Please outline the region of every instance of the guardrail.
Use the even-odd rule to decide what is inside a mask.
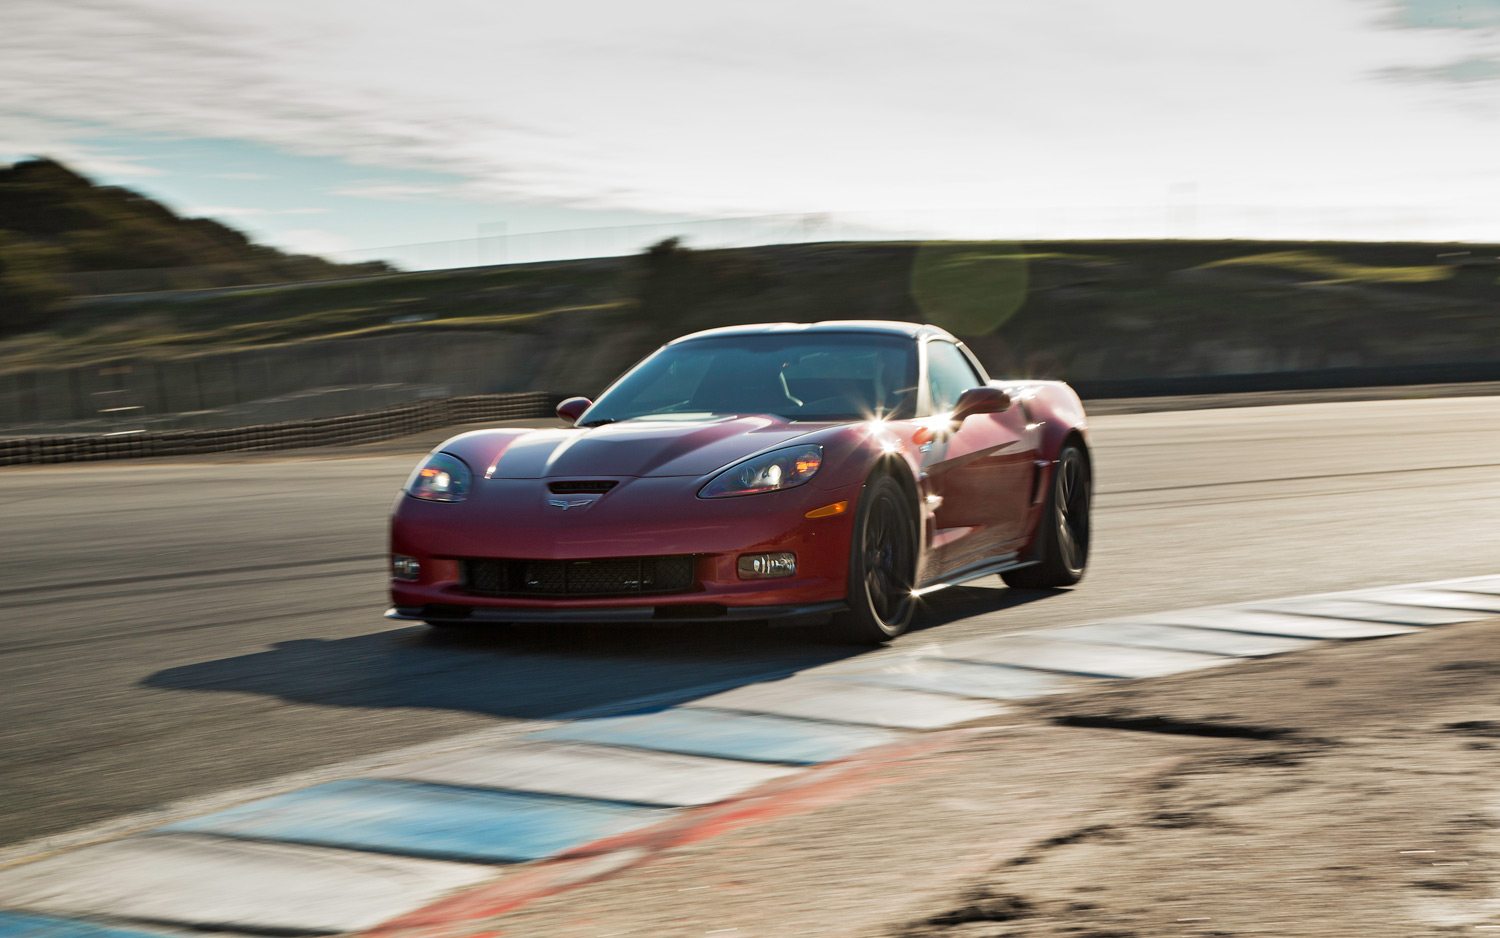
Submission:
[[[1084,400],[1185,395],[1209,395],[1274,391],[1298,391],[1500,382],[1500,360],[1424,364],[1304,369],[1272,372],[1143,377],[1114,379],[1076,379],[1069,382]]]
[[[542,392],[467,396],[422,402],[353,415],[221,429],[148,431],[87,435],[67,435],[0,439],[0,466],[274,450],[373,442],[458,423],[553,416],[559,395]]]

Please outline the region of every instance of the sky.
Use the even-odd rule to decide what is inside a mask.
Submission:
[[[348,259],[394,256],[410,267],[624,251],[678,230],[705,243],[791,232],[828,237],[856,233],[995,238],[1212,237],[1500,240],[1500,0],[752,0],[573,0],[549,3],[502,0],[0,0],[0,162],[48,154],[103,182],[131,186],[187,214],[213,216],[273,245]]]

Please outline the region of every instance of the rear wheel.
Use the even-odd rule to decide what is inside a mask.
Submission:
[[[1071,586],[1080,581],[1086,568],[1090,541],[1092,480],[1088,459],[1080,446],[1070,443],[1065,445],[1059,457],[1035,538],[1033,556],[1038,563],[1002,574],[1003,581],[1010,587],[1038,589]]]
[[[844,641],[865,644],[880,644],[901,634],[909,627],[915,605],[913,594],[917,557],[917,528],[909,497],[900,484],[890,476],[878,475],[868,481],[859,503],[850,550],[848,603],[849,610],[836,616],[831,624],[836,638]]]

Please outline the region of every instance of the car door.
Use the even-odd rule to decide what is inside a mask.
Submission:
[[[946,422],[934,423],[934,439],[924,449],[923,462],[934,523],[933,550],[936,572],[950,572],[1017,549],[1024,533],[1024,523],[1029,503],[1035,453],[1034,435],[1028,428],[1023,408],[1013,404],[1005,413],[975,414],[956,427]],[[926,344],[926,384],[928,412],[936,418],[950,411],[963,391],[988,383],[967,352],[950,341],[934,339]]]

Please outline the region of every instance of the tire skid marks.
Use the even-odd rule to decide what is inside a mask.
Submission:
[[[480,743],[242,804],[136,835],[75,850],[0,872],[0,910],[0,938],[158,938],[157,927],[316,934],[368,929],[530,861],[589,853],[693,808],[741,799],[818,764],[840,761],[935,730],[1005,713],[1004,703],[1118,680],[1156,677],[1302,650],[1326,641],[1395,636],[1500,614],[1500,575],[1161,613],[943,643],[941,639],[723,691],[675,706],[627,715],[575,720],[500,742]]]

